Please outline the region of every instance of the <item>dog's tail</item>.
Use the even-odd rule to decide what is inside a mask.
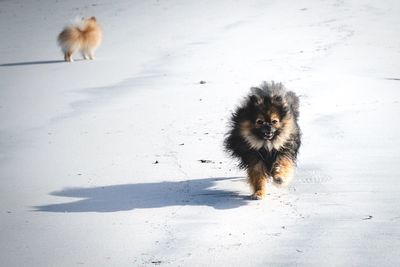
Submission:
[[[285,98],[288,104],[295,119],[297,119],[299,116],[299,98],[294,92],[290,91],[286,93]]]
[[[80,44],[81,32],[75,27],[66,27],[58,36],[57,41],[63,52],[72,51],[73,51],[79,48]]]

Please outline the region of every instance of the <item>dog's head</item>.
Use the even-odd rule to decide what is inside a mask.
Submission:
[[[95,22],[97,21],[95,16],[91,16],[93,17],[89,17],[87,18],[83,17],[82,16],[81,21],[90,22],[88,21]]]
[[[82,17],[81,20],[82,27],[83,29],[99,27],[98,26],[97,20],[95,16],[91,16],[93,17]]]
[[[234,115],[234,120],[240,128],[240,134],[251,147],[258,150],[264,146],[271,151],[273,148],[277,150],[284,145],[285,141],[289,138],[291,133],[295,130],[295,124],[298,114],[298,97],[292,92],[286,92],[281,83],[277,84],[273,83],[263,83],[260,87],[252,88],[250,94],[245,100],[243,104]]]

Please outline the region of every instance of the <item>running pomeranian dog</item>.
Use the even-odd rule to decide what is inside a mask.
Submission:
[[[102,40],[102,31],[94,16],[89,18],[83,18],[79,21],[71,25],[64,28],[62,32],[58,36],[58,43],[61,49],[64,54],[64,60],[69,62],[74,61],[72,57],[75,52],[80,51],[84,59],[94,60],[94,53],[95,49],[99,46]]]
[[[224,143],[226,150],[234,157],[239,158],[239,167],[247,170],[248,179],[253,189],[252,199],[262,199],[265,194],[265,185],[270,176],[276,185],[285,186],[289,183],[294,173],[297,155],[301,142],[301,133],[297,122],[299,115],[299,99],[294,92],[286,91],[283,84],[271,82],[272,83],[263,82],[260,87],[253,87],[241,106],[238,107],[232,115],[230,129]]]

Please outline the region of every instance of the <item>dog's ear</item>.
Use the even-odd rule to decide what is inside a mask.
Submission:
[[[94,16],[93,15],[90,19],[94,21],[96,21],[96,17]]]
[[[298,118],[299,114],[299,98],[294,92],[290,91],[286,93],[285,98],[286,101],[291,110],[291,111],[296,119]]]
[[[273,103],[280,104],[282,103],[282,99],[283,100],[281,95],[275,95],[275,97],[274,95],[272,99],[271,99]]]
[[[259,105],[263,103],[263,99],[257,95],[250,95],[249,98],[249,103],[253,104],[254,106]]]
[[[249,99],[252,104],[257,105],[261,104],[265,101],[264,100],[262,97],[262,90],[260,88],[256,87],[253,87],[249,90],[251,91]]]

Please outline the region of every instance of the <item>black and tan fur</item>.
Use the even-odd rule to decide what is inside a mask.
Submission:
[[[288,184],[293,176],[298,152],[301,142],[301,136],[300,129],[297,122],[299,115],[299,99],[294,92],[286,91],[284,87],[281,83],[272,83],[263,82],[260,87],[252,87],[250,93],[232,115],[230,129],[224,143],[226,149],[234,157],[239,159],[239,167],[247,170],[248,179],[253,189],[252,199],[262,199],[265,194],[265,184],[271,176],[273,181],[276,185],[284,186]]]

